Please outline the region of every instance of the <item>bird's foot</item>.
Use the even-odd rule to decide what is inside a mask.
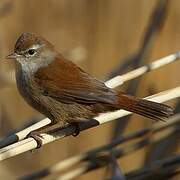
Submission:
[[[37,146],[36,149],[40,148],[42,145],[42,141],[43,137],[40,133],[36,131],[34,131],[30,132],[27,136],[27,137],[31,137],[32,138],[37,142]]]
[[[80,133],[80,128],[78,123],[71,123],[74,127],[75,125],[75,131],[72,135],[75,137],[79,135]]]

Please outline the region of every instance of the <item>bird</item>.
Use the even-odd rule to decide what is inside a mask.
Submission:
[[[167,105],[150,101],[132,96],[125,93],[108,87],[101,81],[92,76],[83,70],[56,50],[53,44],[41,36],[34,33],[27,32],[20,35],[15,44],[13,53],[10,54],[5,58],[14,60],[15,64],[15,71],[17,88],[24,99],[28,104],[51,120],[51,124],[36,131],[32,131],[29,136],[34,138],[37,142],[38,149],[42,144],[42,140],[39,133],[48,132],[55,125],[59,127],[64,127],[68,124],[77,124],[80,122],[85,122],[93,118],[102,113],[110,112],[122,109],[144,116],[151,119],[160,120],[164,120],[173,114],[173,108]]]

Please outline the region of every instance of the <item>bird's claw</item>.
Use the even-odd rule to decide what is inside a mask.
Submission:
[[[39,132],[33,131],[31,132],[27,135],[27,137],[31,137],[32,138],[37,142],[37,146],[36,149],[40,148],[42,145],[42,141],[43,137]]]
[[[80,128],[78,123],[73,123],[73,124],[75,127],[75,131],[72,135],[75,137],[79,135],[80,133]]]

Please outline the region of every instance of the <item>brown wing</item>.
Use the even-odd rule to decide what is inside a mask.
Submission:
[[[39,85],[41,88],[43,94],[51,97],[54,98],[59,101],[66,103],[71,103],[75,102],[80,103],[91,104],[99,102],[104,103],[113,104],[116,102],[116,98],[115,94],[116,94],[114,91],[107,87],[103,83],[92,77],[77,66],[73,63],[63,58],[62,56],[58,55],[54,61],[50,64],[49,63],[48,67],[41,68],[36,72],[35,76],[35,80]]]

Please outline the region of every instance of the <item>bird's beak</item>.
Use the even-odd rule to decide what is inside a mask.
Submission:
[[[15,59],[20,56],[16,53],[11,53],[13,54],[8,54],[10,55],[6,56],[6,59]]]

